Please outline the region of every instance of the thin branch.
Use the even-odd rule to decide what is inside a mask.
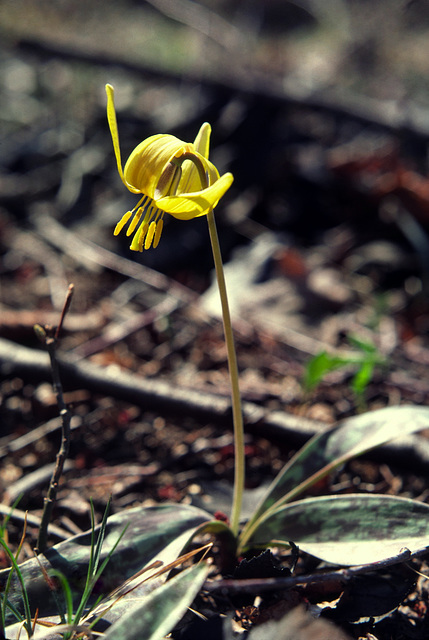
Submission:
[[[56,458],[56,462],[47,494],[44,500],[44,507],[35,550],[36,554],[43,553],[47,548],[48,527],[51,520],[53,506],[55,502],[60,479],[62,475],[65,462],[69,452],[71,412],[68,409],[64,400],[58,361],[56,355],[56,344],[66,314],[70,307],[74,288],[74,284],[69,286],[59,323],[54,335],[49,335],[53,331],[47,327],[44,331],[41,327],[37,327],[36,333],[40,336],[43,331],[45,332],[45,343],[49,356],[54,390],[61,419],[62,419],[62,435],[60,448]]]
[[[87,361],[74,362],[66,357],[57,355],[60,375],[70,388],[83,388],[139,406],[145,411],[155,411],[163,415],[186,416],[215,423],[229,425],[231,418],[231,399],[203,390],[190,389],[171,384],[167,381],[145,378],[134,373],[103,368]],[[243,412],[247,432],[273,440],[286,441],[292,446],[300,446],[321,429],[326,428],[326,424],[284,411],[269,411],[252,402],[244,401]],[[49,356],[41,350],[28,348],[5,339],[0,339],[0,375],[7,377],[15,376],[34,380],[48,380],[50,376]],[[383,444],[365,457],[399,465],[401,468],[416,469],[426,469],[429,462],[429,443],[427,439],[413,434],[395,442]]]
[[[70,388],[83,388],[128,402],[141,407],[147,411],[158,411],[165,415],[185,415],[218,423],[229,423],[231,414],[231,402],[229,398],[206,391],[181,387],[164,380],[150,379],[126,371],[110,370],[85,360],[75,361],[64,356],[56,355],[61,376]],[[0,338],[0,375],[9,376],[19,376],[36,380],[48,380],[50,373],[49,358],[43,351],[26,347]],[[282,429],[286,437],[295,435],[301,443],[323,427],[322,423],[281,412],[282,417],[278,435]],[[244,402],[243,409],[247,425],[263,423],[267,429],[267,418],[273,414],[267,413],[262,407],[250,402]],[[291,429],[288,433],[288,422]]]
[[[51,478],[55,468],[55,463],[49,463],[29,473],[25,474],[20,478],[14,482],[10,483],[5,491],[3,499],[9,504],[13,504],[20,497],[28,494],[36,489],[44,488]],[[63,471],[71,469],[75,467],[71,461],[66,461]]]
[[[74,289],[74,285],[70,283],[67,293],[65,302],[61,313],[60,320],[55,333],[54,342],[58,340],[63,324],[65,317],[70,307],[73,295]]]
[[[297,586],[302,585],[329,583],[335,583],[344,584],[356,576],[363,574],[382,570],[397,564],[401,564],[411,559],[428,553],[427,547],[412,553],[404,547],[397,555],[384,560],[363,565],[356,566],[311,574],[281,578],[251,579],[227,579],[210,582],[206,582],[203,588],[210,593],[221,592],[226,592],[230,595],[234,593],[253,593],[258,594],[263,592],[284,590],[293,588]]]

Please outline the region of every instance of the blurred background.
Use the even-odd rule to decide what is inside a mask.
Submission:
[[[427,287],[429,269],[427,151],[429,128],[429,3],[425,0],[266,0],[218,0],[195,2],[191,0],[0,1],[0,230],[1,234],[3,335],[17,337],[16,327],[26,322],[13,314],[18,310],[61,310],[68,281],[76,282],[75,310],[122,322],[125,307],[112,302],[112,293],[130,273],[120,259],[128,259],[169,276],[197,295],[204,293],[198,304],[212,318],[219,314],[216,292],[210,289],[212,263],[204,219],[187,224],[170,219],[158,249],[130,255],[126,237],[113,238],[112,230],[123,212],[133,207],[136,199],[124,189],[117,173],[105,112],[105,83],[114,84],[123,161],[141,140],[159,131],[192,141],[202,122],[209,121],[213,128],[211,158],[221,172],[232,171],[236,180],[216,212],[224,257],[230,264],[231,302],[235,316],[269,331],[305,356],[317,354],[324,346],[339,347],[350,324],[370,331],[383,318],[398,319],[388,345],[382,345],[384,332],[374,338],[381,350],[393,350],[400,339],[425,341],[428,326]],[[144,293],[147,308],[158,301],[159,292]],[[20,338],[33,345],[33,332],[21,328]],[[127,296],[135,304],[138,286]]]
[[[212,264],[204,219],[185,224],[170,220],[158,250],[130,256],[126,237],[113,238],[111,231],[122,213],[136,204],[117,176],[105,114],[105,82],[115,85],[123,162],[139,141],[156,132],[171,133],[192,141],[201,123],[208,120],[213,126],[212,159],[221,171],[233,171],[236,180],[217,211],[224,256],[228,261],[238,247],[248,247],[237,260],[245,266],[237,277],[237,292],[279,276],[289,282],[267,295],[274,310],[279,303],[278,331],[285,322],[302,329],[310,314],[321,315],[368,302],[394,310],[408,308],[409,301],[426,329],[424,296],[429,266],[427,230],[429,187],[427,183],[429,4],[426,0],[266,0],[214,0],[201,3],[189,0],[69,1],[0,0],[0,213],[3,265],[2,302],[9,308],[61,307],[65,283],[76,278],[76,256],[81,267],[92,260],[88,241],[169,275],[199,293],[209,287]],[[110,288],[104,275],[93,292],[84,283],[79,289],[84,310]],[[38,286],[17,287],[13,278],[31,266],[40,277]],[[259,316],[266,318],[267,296],[262,292]],[[320,318],[311,321],[320,333]],[[237,304],[250,313],[245,300]]]
[[[323,206],[318,194],[293,192],[293,178],[305,178],[326,188],[332,178],[331,165],[345,159],[331,156],[331,151],[353,142],[352,156],[385,153],[387,144],[400,144],[400,153],[411,155],[411,165],[425,171],[427,131],[429,3],[425,1],[281,0],[257,0],[197,2],[182,0],[59,2],[0,1],[1,56],[0,83],[0,135],[1,202],[8,213],[26,218],[43,200],[55,208],[55,216],[74,228],[97,218],[96,236],[114,247],[109,230],[126,204],[115,170],[104,113],[106,81],[115,85],[124,161],[137,142],[156,132],[170,132],[191,141],[201,122],[208,119],[213,125],[213,160],[223,170],[233,170],[236,180],[225,207],[234,216],[310,236],[320,237],[320,228],[345,218],[344,207],[336,202]],[[144,257],[163,269],[161,252]]]

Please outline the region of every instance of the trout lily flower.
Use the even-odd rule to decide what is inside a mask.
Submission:
[[[211,128],[208,123],[203,124],[193,144],[187,143],[171,135],[163,134],[151,136],[139,144],[131,154],[123,169],[122,164],[114,100],[114,88],[110,85],[106,85],[107,101],[107,115],[119,174],[122,181],[130,192],[143,195],[136,206],[125,214],[115,227],[114,235],[118,235],[130,220],[126,235],[134,235],[129,249],[136,251],[158,246],[163,227],[163,218],[165,213],[181,220],[187,220],[206,215],[214,208],[233,182],[233,174],[227,173],[220,177],[218,170],[208,159]]]

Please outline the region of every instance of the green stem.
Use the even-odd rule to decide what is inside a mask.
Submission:
[[[232,395],[232,404],[235,450],[234,490],[231,517],[231,529],[234,535],[238,536],[241,508],[244,488],[245,474],[244,434],[237,360],[228,301],[222,259],[214,214],[211,209],[207,215],[210,237],[221,303],[224,329],[227,350],[229,371]]]
[[[221,304],[230,378],[232,399],[232,411],[233,415],[235,460],[234,471],[234,488],[230,527],[234,535],[238,536],[245,477],[245,462],[243,421],[239,383],[237,359],[233,334],[220,247],[213,210],[209,210],[207,216],[209,231]],[[209,185],[209,178],[200,156],[191,152],[186,152],[177,158],[173,158],[170,164],[180,168],[185,160],[193,162],[198,172],[202,188],[206,189]],[[171,172],[168,167],[168,176]]]

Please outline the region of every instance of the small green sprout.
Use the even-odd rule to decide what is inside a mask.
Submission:
[[[356,350],[352,352],[348,352],[344,354],[330,354],[325,351],[322,351],[309,361],[306,368],[303,381],[303,385],[306,392],[310,392],[316,388],[328,373],[345,367],[349,367],[353,368],[355,372],[350,382],[350,386],[355,395],[358,406],[361,408],[365,408],[365,393],[377,367],[385,367],[387,363],[386,359],[372,342],[350,334],[347,339]]]

